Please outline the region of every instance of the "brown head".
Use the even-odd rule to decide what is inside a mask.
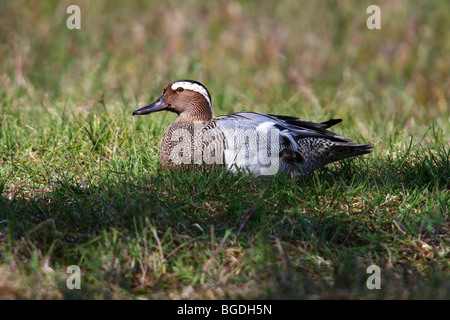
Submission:
[[[212,111],[211,98],[208,91],[204,85],[196,81],[190,80],[180,80],[169,84],[163,91],[162,95],[157,100],[151,104],[134,111],[132,115],[142,115],[165,110],[177,113],[180,117],[176,120],[185,121],[207,121],[212,119]]]

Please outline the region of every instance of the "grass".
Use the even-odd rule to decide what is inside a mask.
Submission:
[[[287,1],[265,4],[229,1],[205,3],[190,1],[162,5],[158,2],[111,3],[100,1],[71,1],[82,8],[82,30],[72,32],[65,27],[67,2],[4,1],[1,12],[0,83],[0,299],[325,299],[449,299],[449,206],[450,202],[449,91],[449,5],[439,0],[414,4],[407,1],[381,2],[382,30],[370,31],[365,26],[367,3],[321,1],[310,4]],[[294,181],[281,176],[258,180],[221,171],[165,172],[158,167],[159,139],[175,115],[159,113],[144,117],[131,117],[131,112],[156,98],[168,82],[182,78],[196,79],[209,86],[216,115],[243,110],[292,115],[320,122],[340,116],[345,120],[334,130],[358,142],[373,143],[374,151],[370,155],[337,163]],[[80,265],[82,290],[69,290],[66,285],[68,265]],[[381,268],[381,290],[368,290],[366,268],[374,263]]]

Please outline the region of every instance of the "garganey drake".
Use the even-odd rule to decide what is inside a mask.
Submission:
[[[164,110],[175,112],[179,117],[168,127],[163,136],[160,151],[160,163],[163,169],[168,169],[183,165],[224,165],[231,171],[242,169],[255,175],[272,175],[282,171],[293,177],[309,173],[332,162],[355,156],[371,153],[371,144],[357,144],[327,129],[343,120],[334,119],[319,123],[312,122],[289,116],[263,114],[254,112],[238,112],[213,118],[211,97],[206,87],[197,81],[187,80],[180,80],[171,83],[164,89],[162,95],[154,102],[133,112],[133,115],[142,115]]]

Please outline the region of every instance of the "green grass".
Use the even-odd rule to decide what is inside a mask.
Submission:
[[[450,147],[449,130],[450,8],[444,0],[413,4],[409,1],[381,2],[382,30],[370,31],[365,26],[367,3],[321,1],[307,4],[290,1],[267,3],[186,1],[163,5],[159,2],[113,3],[98,1],[75,1],[82,9],[82,31],[69,31],[65,26],[67,2],[4,1],[0,15],[0,209],[0,299],[196,299],[348,299],[450,299],[449,267]],[[184,77],[199,80],[209,87],[216,115],[243,110],[292,115],[319,122],[340,116],[344,121],[334,130],[358,142],[374,144],[372,155],[341,161],[295,181],[282,176],[260,179],[220,171],[163,172],[158,165],[160,138],[175,115],[162,113],[132,118],[131,112],[158,97],[167,83]],[[368,290],[366,268],[374,263],[381,268],[381,290]],[[66,285],[68,265],[81,267],[81,290],[69,290]]]

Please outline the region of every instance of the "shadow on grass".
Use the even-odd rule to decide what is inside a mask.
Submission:
[[[376,166],[366,167],[368,161],[350,160],[295,181],[279,175],[268,179],[256,179],[243,175],[231,175],[224,170],[167,172],[140,178],[136,181],[100,181],[96,186],[59,182],[51,186],[52,191],[37,197],[0,199],[0,241],[2,257],[19,265],[36,257],[42,261],[52,261],[54,268],[75,264],[83,265],[92,289],[80,294],[66,289],[63,280],[56,281],[63,298],[118,298],[110,289],[119,290],[124,296],[155,291],[152,298],[167,297],[171,289],[180,291],[188,284],[195,284],[197,297],[204,298],[205,281],[197,278],[198,273],[229,288],[225,297],[248,297],[229,287],[235,282],[250,283],[257,289],[250,297],[286,299],[293,298],[399,298],[448,297],[443,262],[448,230],[447,197],[449,171],[448,156],[433,156],[392,161],[378,161]],[[435,193],[435,203],[416,207],[422,212],[398,210],[402,201],[388,202],[386,195],[402,191],[405,201],[422,201],[419,196],[408,199],[405,194]],[[367,291],[365,284],[367,277],[366,269],[368,264],[378,264],[383,270],[386,291]],[[234,270],[228,259],[237,259],[235,263],[242,272],[233,279],[221,280],[204,265],[214,257],[218,269]],[[431,251],[418,258],[419,248],[432,245]],[[98,280],[105,283],[99,288],[95,285]]]

